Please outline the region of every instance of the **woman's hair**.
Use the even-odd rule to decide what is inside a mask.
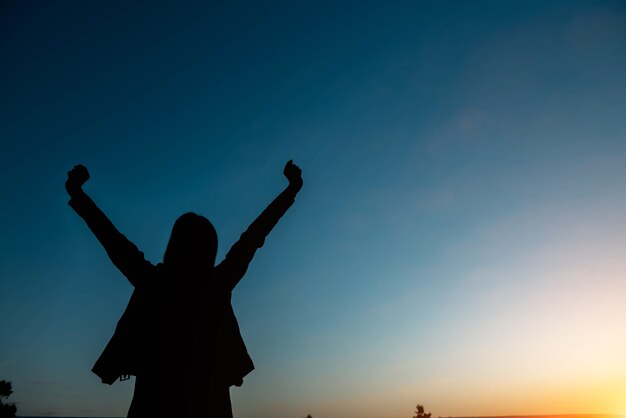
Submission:
[[[177,268],[199,270],[213,268],[215,263],[218,242],[216,230],[208,219],[193,212],[189,212],[180,216],[175,222],[163,259],[164,264]]]

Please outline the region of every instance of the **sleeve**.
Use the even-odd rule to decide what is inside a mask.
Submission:
[[[144,258],[144,254],[130,241],[122,234],[121,234],[107,217],[96,205],[89,196],[82,192],[77,195],[72,197],[68,203],[86,223],[89,228],[104,248],[113,263],[129,281],[135,287],[142,282],[145,277],[151,272],[154,267],[151,263]]]
[[[226,281],[227,287],[231,290],[235,287],[242,278],[247,270],[249,264],[254,256],[257,249],[262,247],[267,236],[290,207],[294,203],[295,199],[296,191],[288,187],[281,193],[274,200],[254,221],[240,237],[240,238],[231,248],[222,262],[217,268],[220,270],[220,274]]]

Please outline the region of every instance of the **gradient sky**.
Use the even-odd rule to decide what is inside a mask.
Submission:
[[[213,220],[221,240],[218,259],[283,187],[282,166],[290,158],[302,166],[305,185],[296,202],[260,250],[232,298],[242,331],[257,368],[232,393],[235,417],[408,418],[418,401],[436,416],[562,413],[626,413],[626,4],[622,1],[551,1],[365,2],[233,2],[217,3],[4,1],[0,7],[0,198],[0,378],[12,380],[20,415],[125,415],[132,392],[132,381],[106,386],[89,370],[110,337],[132,289],[69,205],[63,186],[67,170],[80,161],[89,167],[92,177],[85,189],[116,224],[154,262],[160,261],[174,220],[183,212],[194,210]]]

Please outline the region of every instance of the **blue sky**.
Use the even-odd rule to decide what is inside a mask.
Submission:
[[[445,2],[298,2],[252,3],[80,2],[5,3],[0,11],[0,134],[4,157],[0,173],[0,315],[0,378],[12,380],[21,415],[125,415],[132,392],[132,382],[103,386],[89,370],[110,336],[132,290],[67,203],[63,185],[67,170],[80,161],[93,175],[86,189],[117,226],[155,262],[160,262],[174,219],[190,209],[211,218],[221,238],[218,259],[283,187],[282,166],[290,158],[302,166],[305,185],[294,206],[275,229],[233,295],[241,329],[257,368],[232,395],[236,417],[299,417],[379,417],[408,416],[419,401],[438,416],[458,415],[591,412],[626,413],[626,305],[622,303],[626,288],[626,5],[622,2],[601,1]]]

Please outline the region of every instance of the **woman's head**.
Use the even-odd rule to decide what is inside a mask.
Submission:
[[[165,265],[181,270],[200,271],[210,269],[214,267],[217,250],[217,234],[211,222],[205,217],[190,212],[184,214],[177,219],[173,227],[172,231],[164,256],[163,261]]]

